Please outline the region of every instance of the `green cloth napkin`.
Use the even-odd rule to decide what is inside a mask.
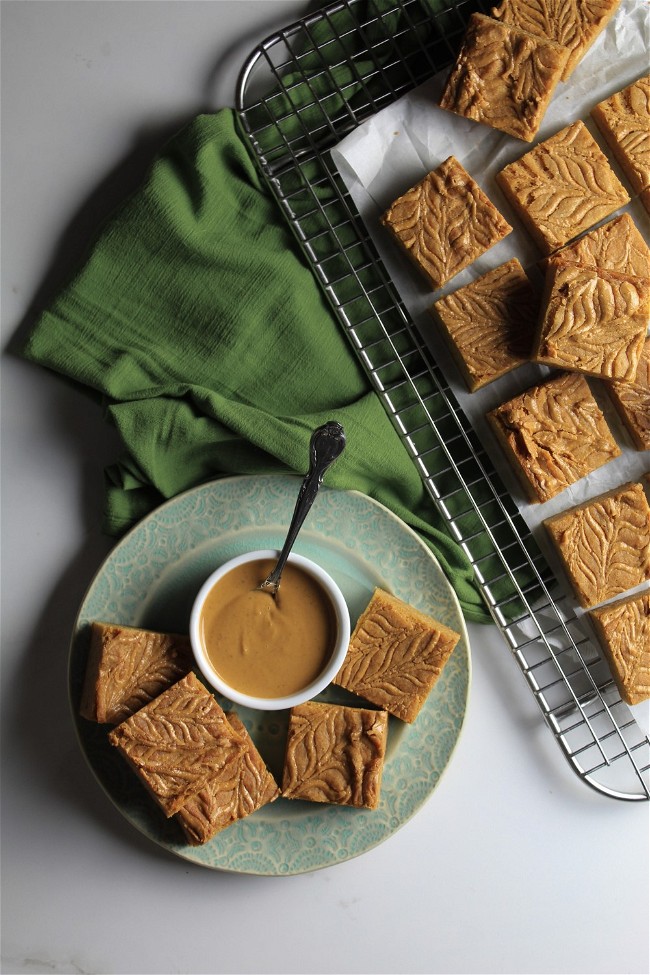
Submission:
[[[238,132],[234,111],[198,116],[172,139],[154,162],[145,181],[103,227],[79,271],[37,321],[23,352],[27,358],[71,378],[102,396],[108,419],[118,428],[127,454],[107,470],[104,528],[119,535],[159,503],[200,482],[227,475],[306,470],[310,433],[330,418],[343,423],[348,447],[326,476],[325,484],[341,489],[357,489],[381,502],[417,531],[437,555],[470,621],[489,619],[468,563],[430,500],[413,463],[355,357],[270,193],[266,190]]]

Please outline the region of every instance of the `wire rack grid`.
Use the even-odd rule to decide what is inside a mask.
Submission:
[[[251,55],[241,72],[237,95],[238,116],[252,153],[287,219],[354,350],[418,470],[428,492],[469,561],[488,608],[514,656],[550,730],[574,772],[598,792],[624,801],[650,799],[650,743],[621,697],[592,635],[559,587],[539,547],[398,295],[329,152],[362,122],[451,64],[472,11],[484,9],[476,0],[347,0],[321,9],[268,38]]]

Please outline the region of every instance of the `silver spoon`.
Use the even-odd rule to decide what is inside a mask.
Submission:
[[[282,572],[298,533],[314,501],[323,479],[324,474],[336,458],[342,453],[346,443],[344,429],[337,421],[330,421],[313,431],[310,443],[310,468],[301,485],[289,529],[277,563],[267,578],[257,588],[270,594],[275,597],[278,591]]]

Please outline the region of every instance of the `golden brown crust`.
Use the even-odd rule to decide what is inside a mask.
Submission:
[[[560,556],[580,605],[587,608],[615,597],[640,585],[650,578],[650,508],[642,484],[631,482],[546,520],[544,524]]]
[[[79,713],[89,720],[105,723],[117,724],[124,720],[186,674],[192,667],[192,655],[189,637],[184,635],[160,633],[127,626],[95,621],[91,624],[90,645]]]
[[[583,477],[621,454],[584,376],[578,374],[562,373],[506,402],[488,414],[489,421],[531,502],[546,502]]]
[[[606,384],[606,389],[630,435],[638,450],[650,450],[650,336],[645,341],[634,381],[630,382],[610,382]]]
[[[476,183],[456,159],[452,156],[396,200],[381,217],[381,221],[435,290],[452,278],[509,233],[512,229]]]
[[[567,61],[568,50],[554,41],[505,24],[479,13],[470,16],[462,47],[446,83],[439,106],[462,116],[487,125],[528,142],[534,138]]]
[[[135,772],[167,817],[172,816],[219,771],[229,764],[238,762],[245,748],[244,741],[228,722],[221,706],[192,672],[109,732],[109,742],[116,747]]]
[[[650,188],[642,191],[639,195],[639,199],[643,205],[646,211],[650,214]]]
[[[277,784],[267,768],[244,724],[236,713],[228,712],[226,716],[230,725],[244,740],[245,746],[237,761],[227,763],[175,814],[190,844],[200,845],[210,840],[220,831],[251,814],[266,804],[275,800],[281,794]]]
[[[381,589],[376,589],[368,605],[358,620],[351,638],[347,656],[334,682],[408,723],[414,721],[441,673],[461,635]]]
[[[590,113],[603,134],[631,185],[635,193],[639,194],[650,187],[650,76],[645,76],[595,106]]]
[[[650,592],[646,590],[608,604],[589,612],[609,663],[612,674],[623,700],[632,706],[650,698]]]
[[[519,261],[515,258],[480,277],[470,284],[436,301],[431,309],[460,368],[469,390],[474,391],[493,381],[529,360],[538,312],[538,298]]]
[[[375,809],[379,803],[388,729],[388,716],[385,711],[328,704],[311,701],[291,709],[284,765],[282,795],[287,798]]]
[[[533,356],[535,361],[582,372],[593,376],[630,382],[634,380],[642,352],[650,315],[650,280],[630,277],[603,270],[581,267],[553,259],[548,264],[539,328]]]
[[[620,0],[503,0],[492,12],[493,16],[502,22],[514,25],[544,37],[552,38],[568,50],[568,59],[561,79],[566,80],[605,27],[620,4]]]
[[[496,176],[497,182],[543,253],[547,254],[564,245],[608,216],[614,211],[629,201],[629,195],[614,173],[606,157],[581,120],[577,121],[540,143],[517,160],[504,167]]]

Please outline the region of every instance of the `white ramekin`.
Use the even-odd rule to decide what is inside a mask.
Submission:
[[[230,559],[210,574],[201,587],[192,606],[189,631],[192,649],[197,666],[205,679],[216,691],[236,704],[259,710],[281,710],[290,708],[313,698],[330,684],[342,665],[347,653],[350,637],[350,620],[349,611],[341,590],[331,576],[318,563],[292,552],[287,561],[302,569],[317,581],[331,601],[336,623],[336,635],[332,652],[324,668],[317,678],[299,691],[284,697],[265,698],[248,695],[229,686],[215,671],[208,657],[200,636],[200,619],[203,606],[208,594],[219,580],[234,568],[249,561],[278,559],[278,550],[257,550]]]

